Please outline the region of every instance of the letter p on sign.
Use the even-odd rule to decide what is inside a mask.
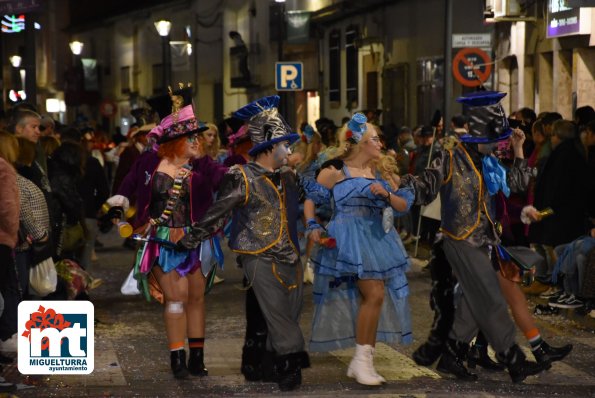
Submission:
[[[303,64],[300,62],[278,62],[276,65],[276,87],[277,91],[298,91],[303,89]]]

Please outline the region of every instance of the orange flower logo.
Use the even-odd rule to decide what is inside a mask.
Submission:
[[[60,331],[71,326],[71,322],[65,321],[63,314],[58,314],[52,309],[45,309],[43,306],[39,306],[38,311],[32,314],[30,319],[25,326],[25,330],[22,335],[23,336],[31,339],[31,329],[36,328],[42,330],[49,328],[54,328],[60,330]],[[42,350],[49,348],[49,339],[45,337],[42,341]]]

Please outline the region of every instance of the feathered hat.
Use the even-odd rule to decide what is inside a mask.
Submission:
[[[308,124],[306,124],[303,130],[301,138],[304,143],[309,144],[311,143],[314,136],[316,134],[313,128],[313,127]]]
[[[158,144],[164,143],[180,137],[191,135],[208,130],[207,126],[196,119],[192,103],[192,88],[180,85],[180,89],[173,91],[169,87],[169,93],[153,97],[147,100],[148,104],[158,113],[161,120],[158,126],[152,129],[149,135],[155,137]]]
[[[299,134],[292,133],[289,126],[278,111],[279,96],[275,95],[261,98],[241,108],[232,114],[234,117],[248,122],[248,132],[253,145],[249,152],[249,156],[254,156],[258,153],[273,146],[275,144],[283,141],[287,141],[291,144],[299,139]]]
[[[468,94],[458,98],[457,101],[467,107],[467,113],[469,129],[469,133],[461,136],[460,140],[464,142],[473,143],[491,143],[501,141],[509,138],[512,133],[509,123],[503,108],[500,104],[501,99],[505,97],[506,93],[491,91],[481,91]]]
[[[355,113],[347,124],[347,129],[345,137],[346,139],[354,141],[356,143],[360,142],[364,134],[367,130],[367,117],[363,113]]]

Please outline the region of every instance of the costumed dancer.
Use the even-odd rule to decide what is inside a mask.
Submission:
[[[213,197],[227,169],[213,161],[209,156],[204,156],[198,140],[199,134],[208,128],[196,119],[192,105],[191,88],[186,88],[169,94],[152,98],[147,101],[159,114],[162,122],[149,133],[149,137],[156,140],[159,149],[145,152],[139,157],[122,183],[117,194],[107,201],[112,206],[120,206],[127,210],[130,200],[136,200],[137,212],[132,226],[148,240],[138,252],[134,273],[144,292],[148,295],[147,278],[154,277],[163,294],[164,317],[171,360],[171,368],[175,378],[185,378],[190,374],[204,377],[208,372],[204,364],[205,316],[204,294],[206,269],[201,270],[200,249],[198,244],[191,250],[175,250],[172,246],[188,232],[191,223],[201,219],[213,201]],[[185,341],[187,337],[190,351],[186,364]]]
[[[286,167],[290,144],[300,137],[296,134],[291,134],[289,127],[277,110],[279,96],[268,96],[249,104],[234,113],[234,117],[247,121],[249,135],[254,145],[248,153],[254,159],[245,165],[236,165],[230,169],[223,182],[216,202],[200,222],[193,224],[192,232],[181,239],[178,245],[191,250],[203,239],[207,238],[219,229],[229,213],[233,212],[229,244],[232,250],[239,254],[246,279],[253,291],[266,323],[266,350],[251,349],[248,354],[245,344],[242,362],[242,372],[249,381],[267,377],[267,356],[274,365],[274,379],[283,391],[293,390],[301,384],[301,369],[309,367],[309,360],[299,322],[302,305],[302,268],[300,262],[296,225],[299,219],[299,202],[303,186],[294,172]],[[248,316],[246,340],[259,338],[251,335],[251,320]]]
[[[310,345],[310,351],[330,351],[356,345],[356,351],[348,369],[347,375],[356,379],[358,383],[368,385],[379,385],[386,381],[373,367],[373,357],[377,340],[392,343],[410,343],[412,339],[410,314],[408,302],[409,289],[405,272],[410,266],[410,260],[393,224],[393,211],[408,212],[413,200],[413,192],[409,189],[398,189],[398,175],[383,175],[371,165],[381,157],[381,143],[376,130],[361,113],[356,113],[348,123],[346,134],[347,142],[344,153],[337,158],[325,162],[317,178],[318,183],[331,190],[334,203],[333,215],[326,229],[329,236],[335,239],[337,247],[319,247],[321,255],[315,259],[314,301],[315,308]],[[317,224],[312,214],[307,213],[310,236],[315,241],[320,241],[321,226]]]
[[[513,382],[518,382],[547,368],[550,364],[529,362],[515,341],[515,329],[499,285],[495,270],[499,270],[497,254],[499,240],[491,196],[498,192],[521,191],[526,188],[531,172],[523,158],[522,146],[525,138],[521,130],[511,130],[500,102],[506,94],[497,92],[477,92],[457,99],[469,108],[469,134],[460,137],[461,143],[451,150],[443,150],[427,169],[418,177],[404,176],[401,183],[415,188],[417,204],[428,204],[440,193],[442,202],[441,213],[441,228],[444,238],[442,245],[446,259],[451,266],[463,293],[457,299],[454,321],[437,367],[439,371],[469,380],[474,380],[478,377],[468,372],[462,362],[469,348],[469,343],[481,329],[496,352],[498,360],[505,364]],[[516,158],[508,172],[500,165],[493,153],[497,142],[510,138]]]
[[[432,286],[430,297],[430,305],[434,313],[434,321],[428,339],[413,352],[413,358],[418,365],[430,366],[440,357],[453,323],[454,313],[454,290],[457,282],[442,248],[443,235],[439,234],[432,248],[432,257],[428,266],[431,272]],[[498,279],[503,294],[509,306],[516,324],[526,337],[537,362],[552,362],[561,360],[569,354],[572,349],[570,344],[560,347],[553,347],[544,341],[529,310],[527,302],[518,282],[507,278],[503,272],[498,272]],[[492,360],[488,353],[488,343],[483,333],[480,331],[468,354],[468,368],[474,368],[478,365],[487,370],[503,370],[505,366]],[[527,264],[534,264],[541,259],[539,255],[525,247],[512,247],[507,249]],[[442,146],[447,150],[452,150],[460,141],[451,135],[449,141]],[[462,379],[468,378],[468,372],[461,372]],[[539,218],[540,214],[534,214],[532,219]],[[497,210],[499,220],[503,216]],[[498,196],[503,196],[503,192],[498,192]]]

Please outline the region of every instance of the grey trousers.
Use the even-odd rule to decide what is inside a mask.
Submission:
[[[463,293],[456,301],[454,324],[449,336],[458,341],[469,343],[477,334],[480,329],[496,352],[503,352],[515,344],[515,326],[508,312],[508,307],[500,289],[497,275],[492,266],[487,247],[474,247],[464,241],[456,241],[446,238],[443,245],[446,256],[459,283]]]
[[[277,264],[273,266],[273,262],[262,257],[246,255],[242,257],[242,263],[245,275],[249,283],[251,283],[268,328],[267,350],[274,351],[276,355],[282,355],[304,351],[305,344],[304,339],[299,323],[303,300],[303,286],[301,266],[299,262],[293,265],[283,264]]]

